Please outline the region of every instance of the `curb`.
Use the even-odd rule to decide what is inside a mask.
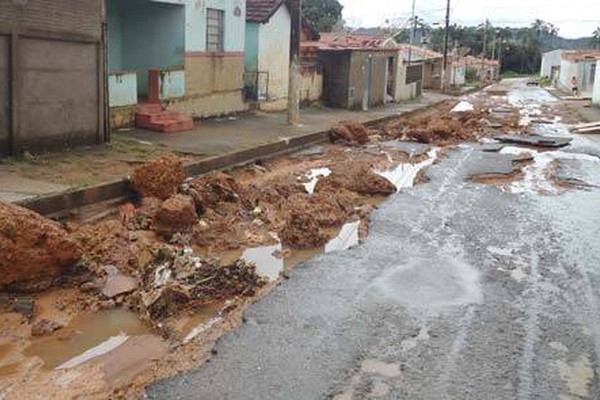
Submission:
[[[47,217],[57,219],[66,219],[74,210],[113,200],[120,200],[126,201],[134,198],[134,190],[128,177],[120,180],[100,184],[89,188],[45,196],[19,202],[17,204]],[[227,169],[246,164],[262,159],[275,157],[295,152],[311,146],[324,143],[329,140],[329,130],[325,130],[261,145],[251,148],[208,158],[183,166],[188,176],[197,176],[211,171]],[[363,124],[368,127],[373,127],[402,116],[409,116],[415,113],[430,109],[447,100],[442,100],[417,109],[364,122]]]

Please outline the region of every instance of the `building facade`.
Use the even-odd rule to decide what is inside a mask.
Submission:
[[[398,51],[395,46],[385,46],[386,38],[355,34],[343,33],[322,33],[318,41],[303,43],[304,50],[311,48],[318,52],[318,58],[323,67],[323,101],[331,107],[366,110],[395,100],[396,88],[398,81]]]
[[[291,15],[284,1],[280,0],[247,0],[245,63],[245,87],[252,100],[257,100],[261,110],[284,110],[287,106],[289,79]]]
[[[567,92],[571,91],[573,86],[572,83],[573,78],[576,78],[578,88],[580,96],[591,98],[595,82],[596,76],[597,60],[600,59],[600,50],[574,50],[570,51],[564,51],[562,55],[559,79],[557,87]]]
[[[192,117],[206,117],[223,115],[245,110],[246,106],[242,98],[243,83],[245,32],[245,0],[108,0],[108,17],[109,91],[113,125],[118,125],[131,120],[138,102],[154,101],[158,100],[170,109]]]
[[[598,60],[596,64],[595,74],[595,78],[592,96],[592,103],[597,106],[600,107],[600,60]]]
[[[80,144],[102,143],[108,140],[108,131],[105,125],[104,55],[103,26],[105,19],[104,0],[80,0],[75,3],[71,0],[42,0],[14,1],[2,0],[0,4],[0,155],[18,155],[25,151],[41,151]]]
[[[540,77],[545,78],[549,78],[552,82],[556,82],[559,76],[563,50],[561,49],[550,51],[542,54],[542,60],[541,64]]]

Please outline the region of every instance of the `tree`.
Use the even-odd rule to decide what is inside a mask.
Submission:
[[[599,27],[592,33],[591,43],[590,43],[593,48],[600,48],[600,27]]]
[[[302,7],[302,16],[309,22],[320,32],[331,32],[334,26],[341,20],[343,7],[338,0],[303,0]]]

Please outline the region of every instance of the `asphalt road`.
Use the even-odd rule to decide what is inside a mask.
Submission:
[[[600,311],[600,189],[572,190],[556,195],[541,195],[531,191],[513,192],[469,182],[466,177],[480,161],[477,148],[461,146],[427,171],[432,181],[394,196],[374,214],[371,233],[364,243],[349,251],[325,255],[299,266],[285,283],[247,311],[247,323],[218,342],[213,360],[198,369],[147,387],[149,399],[485,399],[599,399]],[[586,159],[564,159],[559,174],[600,186],[600,141],[579,136],[564,152],[594,155]],[[521,87],[519,82],[512,87],[519,98],[544,99],[542,89]]]

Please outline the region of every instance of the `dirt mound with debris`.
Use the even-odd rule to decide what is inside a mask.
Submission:
[[[253,296],[258,288],[262,287],[267,282],[257,275],[255,266],[240,260],[222,267],[217,260],[203,259],[193,255],[192,251],[163,247],[157,252],[154,260],[145,268],[142,278],[143,288],[139,293],[139,304],[142,315],[153,321],[159,321],[177,314],[183,310],[204,305],[219,300],[231,299],[240,296]]]
[[[396,188],[390,181],[374,172],[372,166],[368,164],[347,161],[333,167],[331,175],[319,181],[316,187],[316,192],[324,191],[335,192],[336,189],[341,188],[363,195],[390,195],[396,192]]]
[[[411,115],[400,117],[382,125],[378,128],[386,138],[406,140],[413,140],[421,143],[452,144],[463,141],[477,139],[487,134],[485,127],[488,126],[481,121],[487,121],[489,126],[489,113],[487,109],[476,109],[471,111],[456,113],[451,112],[456,102],[452,101],[447,101],[436,107]]]
[[[199,203],[205,208],[218,208],[221,203],[241,203],[244,207],[248,208],[252,207],[252,201],[247,192],[247,188],[241,185],[231,176],[222,172],[212,172],[194,179],[190,184],[189,194]]]
[[[0,288],[4,289],[34,291],[44,289],[66,269],[70,267],[81,259],[82,253],[80,248],[58,224],[24,208],[11,204],[0,202]]]
[[[369,142],[369,133],[367,129],[364,124],[353,121],[341,121],[333,126],[331,129],[331,141],[334,142],[337,140],[342,140],[347,142],[351,144],[357,144],[361,145],[365,144]]]
[[[294,210],[288,214],[287,220],[285,226],[279,235],[282,242],[292,248],[299,249],[308,249],[323,246],[328,240],[328,236],[323,232],[316,219],[313,215],[305,212]]]
[[[133,173],[131,180],[136,191],[143,197],[154,197],[165,200],[176,194],[180,185],[184,182],[186,175],[181,160],[176,157],[163,157],[148,162],[137,168]]]
[[[93,224],[84,225],[75,229],[71,236],[84,251],[85,259],[89,264],[90,269],[101,275],[104,274],[103,267],[107,265],[112,265],[124,272],[134,275],[138,274],[141,268],[147,264],[152,258],[152,251],[155,246],[156,236],[153,232],[139,231],[131,232],[118,220],[108,220]]]
[[[169,238],[176,233],[181,233],[190,231],[197,221],[198,217],[194,200],[192,197],[183,195],[176,195],[164,201],[156,213],[154,220],[154,227],[157,232],[164,236]]]

